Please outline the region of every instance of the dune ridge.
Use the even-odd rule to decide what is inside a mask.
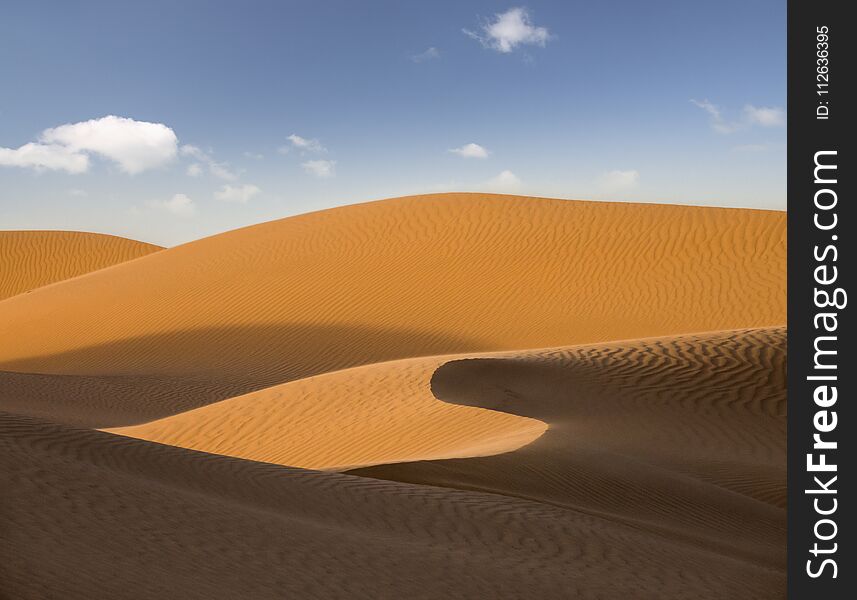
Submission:
[[[0,339],[16,339],[16,344],[0,344],[0,370],[83,375],[254,376],[270,385],[343,368],[406,357],[546,347],[712,330],[779,325],[785,321],[785,213],[749,210],[554,200],[484,194],[441,194],[401,198],[332,209],[239,229],[173,248],[5,301],[0,307]]]
[[[109,235],[68,231],[28,231],[0,231],[0,300],[28,292],[46,285],[78,276],[162,250],[160,246]]]
[[[431,393],[430,380],[437,367],[447,361],[446,357],[429,357],[374,364],[315,376],[256,391],[144,424],[104,430],[112,433],[217,454],[308,469],[339,470],[382,463],[475,456],[511,451],[521,447],[542,435],[547,426],[541,421],[500,412],[455,405],[437,400]]]
[[[722,551],[782,570],[785,562],[786,329],[768,328],[678,336],[454,360],[442,364],[432,376],[432,392],[443,401],[532,417],[550,424],[544,435],[514,452],[474,458],[382,465],[350,471],[364,476],[515,496],[598,515]]]

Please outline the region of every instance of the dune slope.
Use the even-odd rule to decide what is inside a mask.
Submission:
[[[0,307],[0,370],[83,375],[147,375],[256,378],[262,387],[338,369],[406,357],[553,346],[689,332],[782,324],[785,318],[785,213],[748,210],[552,200],[482,194],[444,194],[403,198],[327,210],[245,228],[187,244],[4,301]]]
[[[780,598],[784,592],[782,573],[604,518],[516,498],[294,469],[217,456],[0,413],[0,532],[0,585],[4,595],[22,600],[60,597],[65,600],[161,598],[165,599],[304,598],[380,599],[491,598]]]
[[[101,234],[67,231],[0,231],[0,300],[30,291],[43,286],[104,268],[158,251],[161,247],[128,239]]]
[[[435,369],[448,359],[442,357],[428,357],[374,364],[320,375],[272,387],[144,424],[106,430],[122,435],[213,453],[303,468],[337,470],[364,465],[431,459],[487,455],[516,449],[538,438],[547,427],[541,421],[500,412],[455,405],[438,400],[431,394],[430,381]]]
[[[514,452],[485,457],[384,465],[351,471],[364,476],[502,494],[600,516],[783,571],[785,566],[786,430],[785,329],[771,328],[672,337],[519,353],[515,355],[450,361],[438,368],[432,379],[433,394],[446,401],[528,416],[550,424],[542,437]]]

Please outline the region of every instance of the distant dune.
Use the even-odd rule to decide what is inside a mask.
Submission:
[[[0,302],[0,579],[0,596],[14,598],[298,598],[508,598],[775,599],[785,594],[786,294],[786,214],[770,211],[556,200],[484,194],[437,194],[354,205],[248,227],[136,258],[9,297]],[[59,235],[9,263],[17,281],[64,263],[77,264],[82,251]]]
[[[59,231],[0,231],[0,300],[30,291],[46,285],[74,277],[149,254],[162,248],[145,243],[113,236],[90,233]]]
[[[4,302],[0,307],[0,339],[16,342],[0,344],[0,369],[58,374],[204,376],[228,379],[253,375],[262,387],[338,369],[405,357],[555,346],[702,331],[778,325],[785,322],[785,214],[768,211],[553,200],[479,194],[442,194],[404,198],[332,209],[240,229],[167,250]]]

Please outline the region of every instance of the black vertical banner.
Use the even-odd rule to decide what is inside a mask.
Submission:
[[[853,12],[854,4],[792,0],[788,9],[788,337],[788,436],[789,481],[788,512],[789,598],[831,600],[857,597],[857,561],[854,510],[855,471],[853,466],[857,456],[857,410],[857,363],[850,348],[856,343],[851,305],[855,270],[853,236],[857,228],[857,213],[854,209],[855,166],[853,113],[857,108],[854,80],[857,31],[847,12]]]

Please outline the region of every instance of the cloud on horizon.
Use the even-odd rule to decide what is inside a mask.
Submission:
[[[479,31],[463,29],[463,33],[480,42],[484,47],[502,53],[510,53],[519,46],[526,45],[533,45],[544,47],[552,37],[547,28],[534,26],[530,18],[528,10],[522,7],[517,7],[494,15],[494,20],[486,20],[481,23]]]
[[[177,153],[178,141],[172,129],[161,123],[153,123],[109,115],[96,119],[66,124],[44,130],[40,135],[37,142],[31,142],[16,148],[0,148],[0,166],[10,166],[43,170],[60,170],[74,175],[89,171],[91,154],[97,155],[116,163],[123,172],[132,175],[164,165],[174,159]]]
[[[518,191],[521,187],[523,181],[510,170],[504,170],[496,176],[483,183],[480,188],[487,190],[485,191],[506,192]]]
[[[637,170],[612,170],[602,174],[598,181],[598,186],[601,191],[605,193],[617,193],[627,191],[636,188],[639,183],[640,175]]]

